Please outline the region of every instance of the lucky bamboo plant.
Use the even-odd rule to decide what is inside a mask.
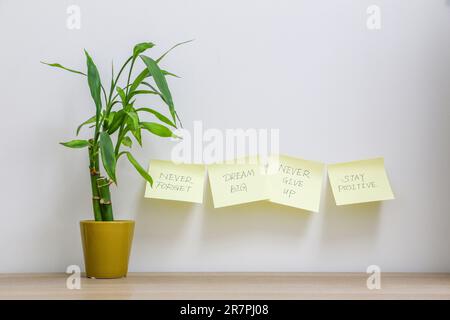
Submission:
[[[175,45],[155,60],[141,53],[155,46],[150,42],[140,43],[134,46],[132,55],[125,61],[116,76],[112,65],[110,86],[108,91],[104,88],[97,68],[88,52],[85,50],[87,73],[64,67],[58,63],[51,63],[41,62],[49,66],[56,67],[86,77],[95,107],[95,114],[78,126],[75,132],[77,136],[84,125],[89,125],[92,130],[92,138],[85,140],[78,139],[61,143],[64,146],[71,148],[88,148],[93,213],[96,221],[114,221],[111,199],[110,188],[111,183],[117,184],[116,173],[116,164],[121,156],[126,156],[130,162],[141,176],[152,185],[152,178],[142,166],[138,163],[129,150],[133,146],[130,135],[142,146],[141,132],[144,130],[161,137],[175,137],[170,127],[177,129],[177,124],[181,125],[180,120],[174,106],[173,99],[166,80],[166,76],[178,76],[160,68],[159,63],[173,48],[190,41],[186,41]],[[143,107],[136,102],[136,97],[147,94],[156,95],[168,106],[170,118],[151,108]],[[141,113],[149,113],[163,123],[141,121],[140,117]],[[133,69],[140,59],[143,63],[143,69],[132,81]],[[106,174],[101,173],[100,157]],[[122,75],[126,76],[122,82]],[[122,151],[122,147],[129,149]]]

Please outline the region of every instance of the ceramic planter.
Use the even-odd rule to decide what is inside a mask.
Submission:
[[[128,220],[106,221],[99,221],[88,220],[84,221],[80,221],[80,226],[83,249],[86,273],[86,276],[92,278],[120,278],[127,276],[129,258],[131,250],[134,231],[134,221]]]

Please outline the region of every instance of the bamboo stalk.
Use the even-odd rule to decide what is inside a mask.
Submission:
[[[92,195],[92,203],[95,221],[102,221],[102,215],[100,203],[100,196],[97,184],[97,180],[100,175],[99,172],[99,160],[98,151],[93,146],[89,146],[88,151],[89,149],[89,160],[90,164],[89,165],[91,185]]]
[[[102,220],[105,221],[112,221],[114,220],[113,215],[111,199],[110,188],[110,180],[104,177],[101,177],[97,179],[97,185],[100,195],[100,201],[102,216]]]

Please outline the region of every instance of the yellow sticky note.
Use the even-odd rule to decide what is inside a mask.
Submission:
[[[324,169],[324,164],[318,162],[310,161],[281,155],[278,157],[272,157],[269,162],[268,172],[270,196],[270,201],[276,203],[303,209],[310,211],[318,212],[319,210],[322,189]]]
[[[148,171],[153,179],[153,187],[147,182],[145,193],[145,197],[149,198],[182,201],[198,203],[202,203],[203,199],[204,182],[205,166],[197,164],[177,164],[170,161],[155,160],[151,160]]]
[[[214,207],[217,208],[268,199],[268,194],[266,186],[266,177],[264,167],[260,165],[259,160],[252,158],[244,158],[246,159],[237,160],[232,164],[227,163],[213,164],[207,166],[209,179],[213,198]]]
[[[328,173],[336,204],[341,205],[395,199],[389,183],[385,169],[383,157],[372,159],[334,164],[328,166]]]

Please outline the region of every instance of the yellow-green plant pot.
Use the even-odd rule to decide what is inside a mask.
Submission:
[[[129,256],[131,251],[134,229],[134,221],[128,220],[106,221],[99,221],[87,220],[85,221],[80,221],[81,234],[86,272],[87,277],[94,278],[120,278],[127,276]]]

